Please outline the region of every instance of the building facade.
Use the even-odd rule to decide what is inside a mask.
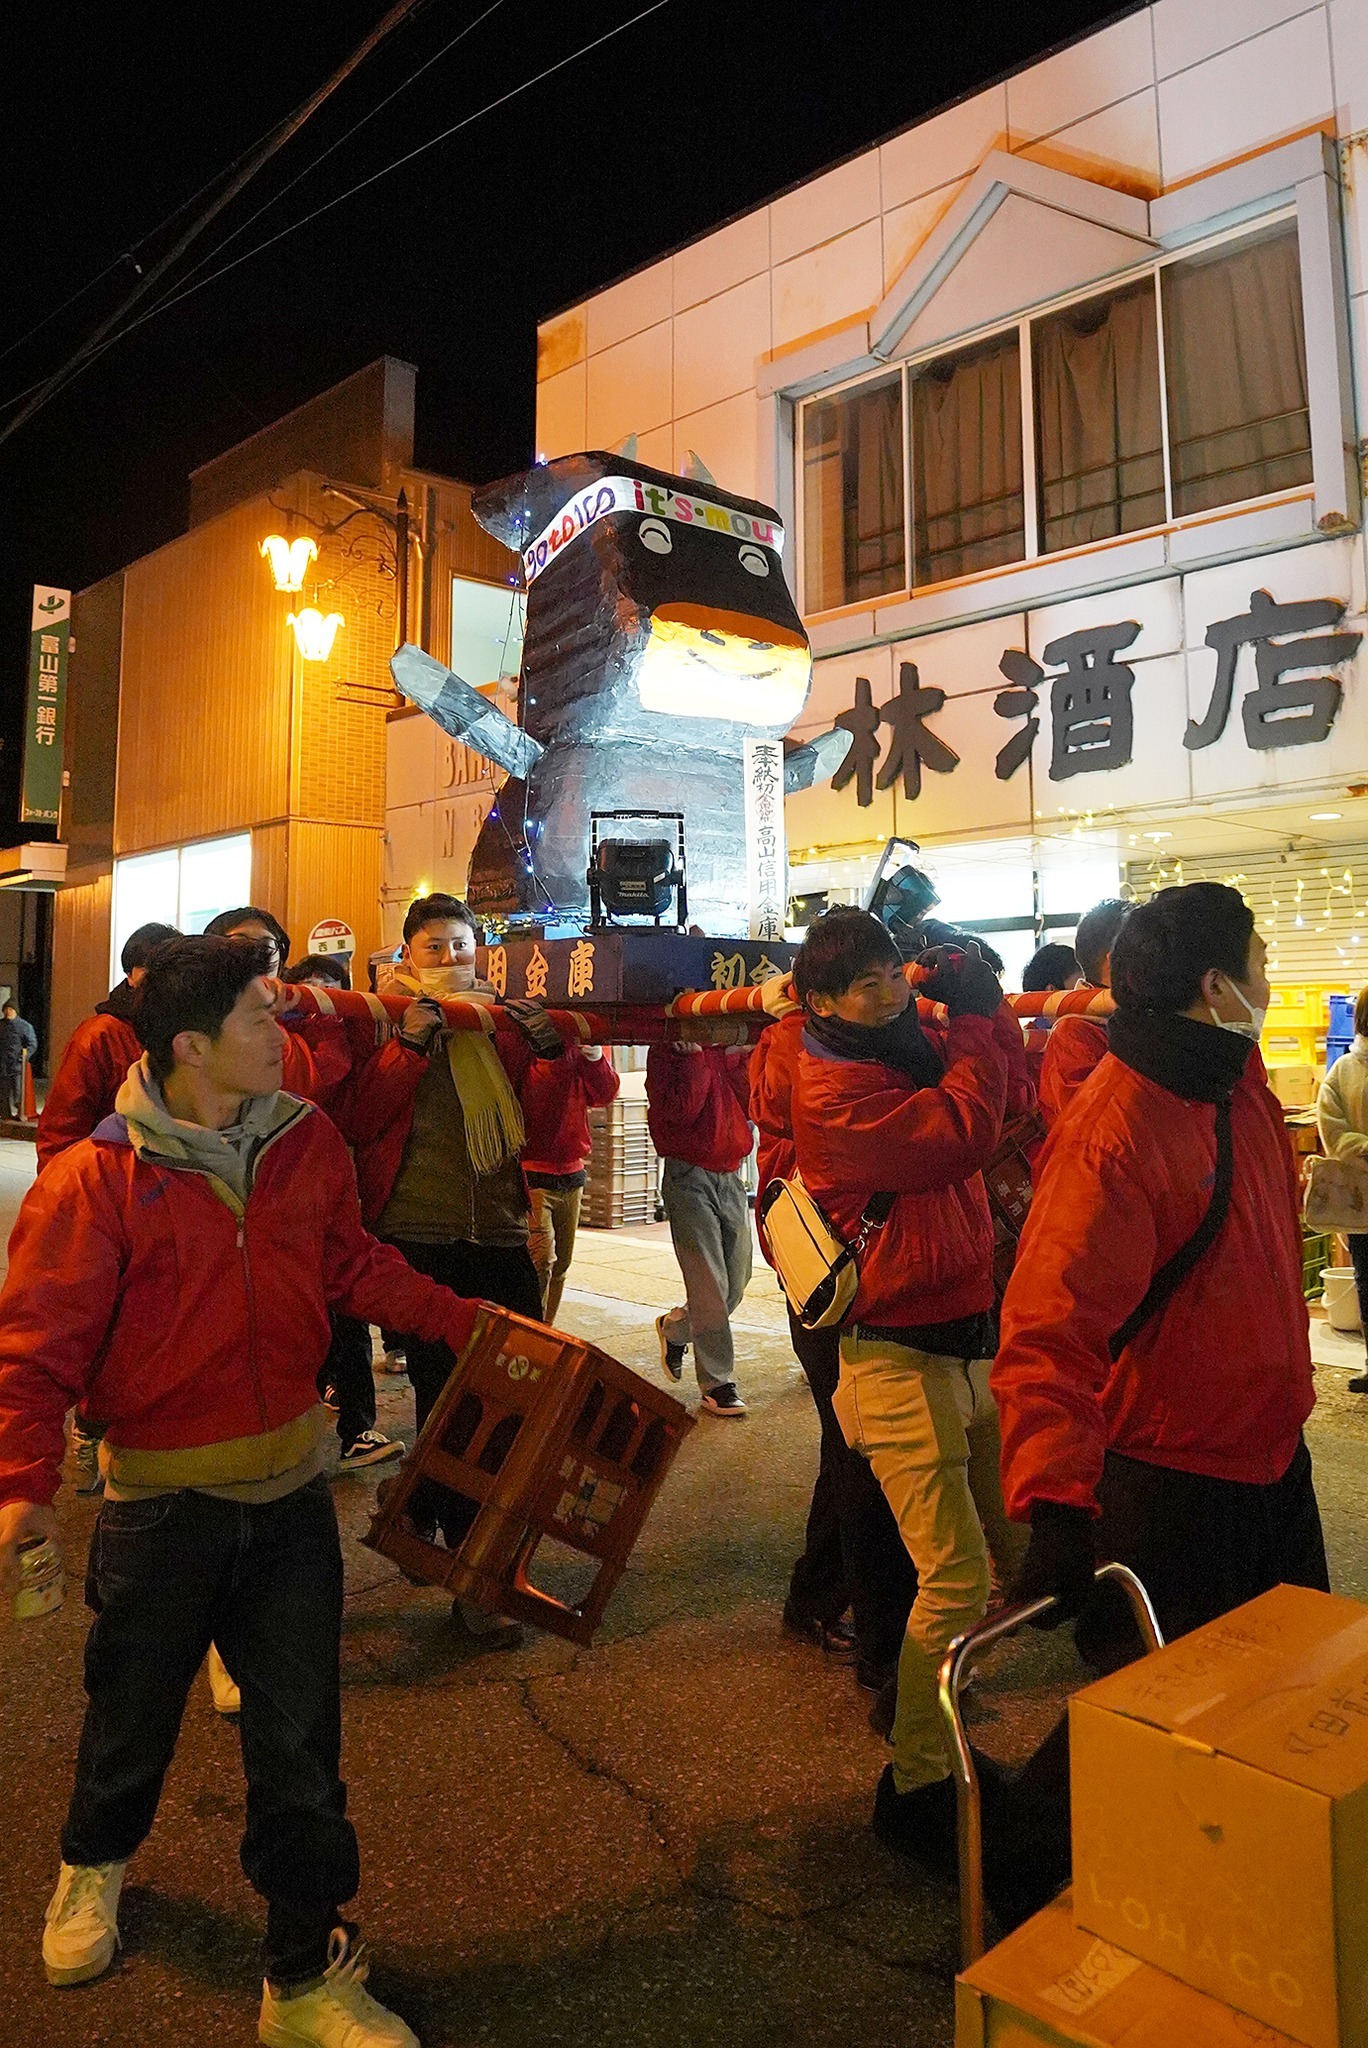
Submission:
[[[808,906],[859,895],[889,837],[918,841],[941,886],[944,913],[988,930],[1013,967],[1101,896],[1177,878],[1236,879],[1256,906],[1292,1016],[1318,1011],[1313,989],[1368,981],[1368,654],[1362,497],[1368,366],[1368,8],[1354,0],[1159,0],[813,179],[544,323],[539,345],[538,455],[611,447],[634,432],[639,459],[678,471],[693,451],[725,488],[778,505],[789,535],[785,563],[815,649],[815,684],[797,738],[845,724],[854,744],[837,782],[788,800],[791,889]],[[1290,1028],[1285,1052],[1307,1055],[1315,1023]]]

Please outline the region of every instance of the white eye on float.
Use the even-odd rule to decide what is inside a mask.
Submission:
[[[742,566],[754,576],[763,578],[769,576],[770,568],[768,558],[762,550],[755,546],[745,545],[739,550],[739,559]]]
[[[668,525],[664,521],[648,518],[641,521],[637,530],[640,542],[651,551],[660,555],[672,553],[673,541]]]

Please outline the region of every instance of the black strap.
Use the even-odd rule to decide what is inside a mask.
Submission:
[[[1113,1363],[1148,1323],[1161,1313],[1216,1239],[1228,1215],[1233,1181],[1233,1149],[1230,1099],[1215,1104],[1216,1159],[1213,1192],[1207,1208],[1193,1235],[1158,1269],[1141,1301],[1110,1339],[1109,1350]]]

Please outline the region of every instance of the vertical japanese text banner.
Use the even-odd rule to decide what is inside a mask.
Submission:
[[[38,822],[58,825],[60,817],[63,767],[63,740],[72,593],[66,590],[34,586],[20,816],[22,823]]]
[[[784,761],[782,740],[748,737],[743,741],[743,766],[745,785],[745,824],[748,878],[749,938],[774,941],[783,939],[787,902],[787,859],[784,819]]]

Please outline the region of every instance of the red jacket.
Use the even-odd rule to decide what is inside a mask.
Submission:
[[[884,1226],[874,1231],[860,1260],[860,1285],[851,1320],[899,1328],[951,1321],[992,1307],[993,1229],[980,1171],[998,1144],[1007,1092],[1008,1064],[995,1020],[963,1015],[949,1020],[942,1043],[946,1071],[939,1086],[915,1089],[905,1076],[878,1063],[841,1059],[804,1034],[791,1104],[797,1165],[806,1186],[847,1242],[859,1236],[864,1208],[877,1192],[895,1192],[898,1197]]]
[[[591,1149],[588,1109],[609,1105],[619,1093],[620,1079],[607,1055],[593,1060],[573,1046],[559,1059],[534,1059],[524,1073],[520,1092],[526,1135],[521,1161],[525,1171],[556,1175],[573,1175],[582,1171]]]
[[[749,1049],[706,1046],[684,1052],[667,1045],[656,1045],[649,1048],[646,1083],[649,1131],[658,1155],[721,1174],[734,1173],[753,1148],[749,1118]]]
[[[772,1266],[762,1218],[763,1193],[772,1180],[791,1177],[797,1164],[792,1127],[792,1092],[796,1080],[805,1016],[798,1010],[768,1027],[759,1038],[750,1058],[750,1118],[757,1128],[757,1234],[763,1255]]]
[[[117,1094],[143,1049],[132,1024],[114,1013],[99,1009],[72,1032],[51,1083],[35,1137],[39,1173],[62,1151],[88,1136],[114,1111]],[[305,1100],[331,1106],[331,1098],[344,1083],[359,1047],[340,1018],[318,1015],[295,1021],[287,1032],[281,1087]]]
[[[1050,1029],[1042,1058],[1038,1085],[1040,1110],[1048,1128],[1057,1121],[1084,1083],[1108,1053],[1108,1039],[1105,1025],[1087,1016],[1066,1014],[1057,1018]]]
[[[1108,1054],[1049,1136],[1003,1309],[1001,1342],[993,1374],[1003,1436],[1003,1473],[1009,1514],[1024,1520],[1036,1499],[1093,1507],[1105,1449],[1183,1471],[1264,1484],[1286,1472],[1313,1400],[1296,1184],[1281,1111],[1255,1053],[1236,1088],[1232,1106],[1234,1180],[1230,1211],[1221,1233],[1167,1306],[1112,1363],[1108,1341],[1143,1297],[1157,1269],[1192,1235],[1209,1201],[1215,1163],[1214,1106],[1184,1100]]]
[[[79,1402],[104,1425],[112,1443],[131,1449],[188,1449],[279,1429],[299,1417],[317,1401],[316,1376],[330,1342],[329,1307],[460,1349],[471,1331],[476,1307],[413,1271],[398,1253],[372,1239],[362,1228],[351,1167],[342,1139],[325,1116],[309,1108],[262,1148],[242,1223],[204,1175],[139,1159],[120,1116],[108,1119],[92,1139],[70,1147],[40,1176],[23,1202],[9,1245],[9,1270],[0,1299],[0,1500],[52,1501],[59,1484],[65,1410]]]

